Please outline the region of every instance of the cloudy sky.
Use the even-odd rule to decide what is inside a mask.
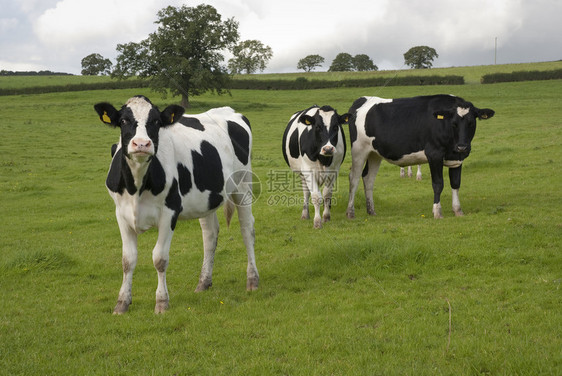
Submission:
[[[81,70],[81,59],[94,52],[115,61],[117,44],[143,40],[156,29],[155,21],[157,11],[169,5],[178,6],[185,4],[192,7],[202,3],[212,4],[225,19],[233,17],[238,21],[241,40],[256,39],[272,47],[274,55],[265,72],[295,72],[298,60],[310,54],[319,54],[326,59],[325,67],[317,70],[326,71],[337,53],[367,54],[380,69],[404,69],[403,54],[412,46],[425,45],[435,48],[440,57],[433,62],[435,67],[494,64],[495,39],[497,38],[497,63],[513,63],[562,60],[562,0],[299,0],[209,0],[205,1],[155,0],[0,0],[0,70],[46,70],[79,74]]]

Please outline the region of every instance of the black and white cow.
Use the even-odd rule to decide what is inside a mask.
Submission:
[[[345,156],[346,148],[344,135],[341,125],[347,123],[349,114],[339,115],[336,110],[329,106],[314,106],[293,114],[283,134],[282,149],[284,158],[288,166],[296,173],[301,174],[304,196],[304,201],[301,219],[309,219],[309,200],[312,195],[312,203],[315,209],[314,228],[322,228],[322,222],[330,221],[330,211],[333,186],[336,182],[339,170]],[[322,218],[320,216],[320,207],[323,203],[324,207]],[[320,192],[320,188],[323,184],[323,193]]]
[[[386,99],[375,97],[361,97],[355,101],[349,111],[352,115],[349,126],[351,142],[352,165],[349,177],[350,183],[347,213],[348,218],[354,218],[354,199],[363,167],[363,180],[368,214],[374,215],[373,189],[374,181],[382,159],[399,166],[406,166],[424,163],[429,163],[434,193],[433,213],[435,218],[443,218],[440,197],[443,187],[443,166],[449,167],[449,176],[452,189],[452,205],[454,213],[458,216],[463,215],[458,194],[460,188],[462,163],[471,151],[471,142],[476,132],[476,119],[487,119],[495,115],[492,109],[479,109],[462,98],[450,95],[435,95],[410,98]]]
[[[132,301],[132,279],[137,260],[137,236],[152,227],[158,227],[158,239],[152,253],[153,263],[158,273],[155,313],[167,311],[169,299],[166,282],[166,271],[169,260],[169,250],[177,220],[199,218],[203,236],[204,254],[203,266],[196,291],[204,290],[212,286],[212,270],[219,229],[216,211],[224,203],[228,223],[236,206],[243,238],[247,251],[247,290],[257,289],[259,278],[255,262],[254,247],[255,237],[251,201],[241,202],[241,198],[251,194],[251,170],[250,153],[252,145],[251,129],[247,118],[228,107],[213,109],[205,113],[196,115],[185,115],[182,107],[174,105],[169,106],[161,112],[145,96],[132,97],[119,111],[108,103],[99,103],[94,106],[102,122],[121,129],[121,136],[114,153],[106,181],[107,188],[116,205],[116,215],[122,239],[123,251],[123,280],[114,314],[125,313]],[[224,188],[232,176],[238,176],[228,190]]]

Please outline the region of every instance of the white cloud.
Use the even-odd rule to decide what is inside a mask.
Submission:
[[[141,7],[138,0],[101,0],[84,2],[79,0],[62,0],[57,3],[55,7],[47,10],[38,18],[34,26],[34,31],[41,42],[47,45],[62,46],[76,45],[95,41],[119,39],[125,41],[141,38],[154,28],[153,23],[156,17],[156,13],[160,6],[158,0],[143,1]]]

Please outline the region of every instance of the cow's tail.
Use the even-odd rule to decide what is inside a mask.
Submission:
[[[234,213],[235,209],[235,205],[233,201],[229,198],[228,197],[224,206],[224,212],[226,220],[227,226],[228,227],[230,226],[230,222]]]

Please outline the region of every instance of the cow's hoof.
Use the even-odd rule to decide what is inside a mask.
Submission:
[[[464,216],[464,212],[460,209],[456,211],[454,211],[455,216],[460,217],[460,216]]]
[[[324,223],[330,221],[331,219],[331,215],[329,214],[324,214],[323,217],[323,219],[322,219]]]
[[[254,291],[258,289],[259,279],[259,277],[252,277],[247,279],[247,283],[246,288],[247,291]]]
[[[304,220],[308,220],[310,217],[308,212],[303,212],[301,216],[301,219]]]
[[[440,204],[439,203],[433,205],[433,210],[434,217],[435,219],[439,219],[443,218],[442,209]]]
[[[118,301],[113,311],[113,314],[116,315],[120,315],[125,313],[128,311],[129,305],[130,303],[122,301]]]
[[[320,218],[315,218],[314,221],[314,228],[317,229],[323,228],[322,227],[322,222]]]
[[[376,213],[374,208],[374,204],[371,200],[367,200],[366,203],[366,210],[369,215],[376,215]]]
[[[355,218],[355,214],[354,210],[347,210],[346,215],[348,219],[353,219]]]
[[[207,290],[212,286],[212,282],[210,279],[206,279],[204,280],[200,280],[195,290],[195,292],[199,292]]]
[[[155,314],[160,314],[164,313],[168,310],[169,306],[169,302],[167,300],[165,301],[157,301],[155,307],[155,311],[154,309]]]

